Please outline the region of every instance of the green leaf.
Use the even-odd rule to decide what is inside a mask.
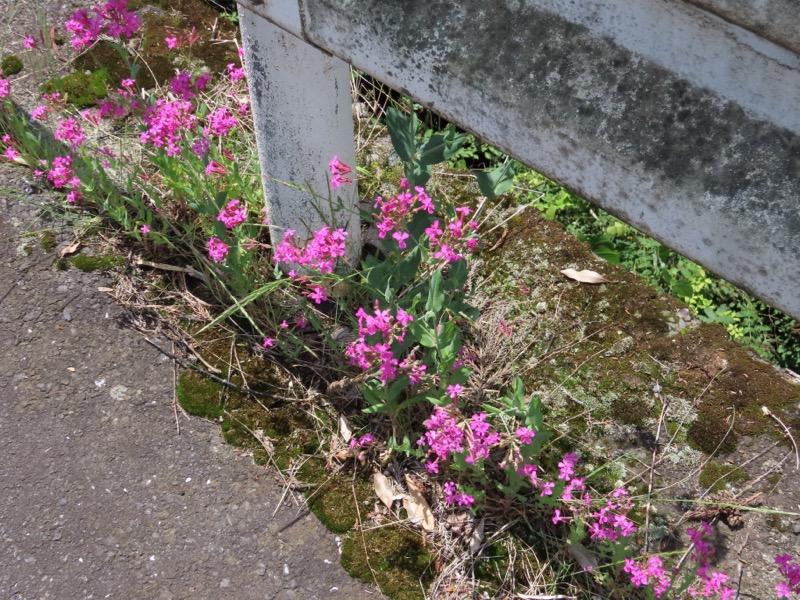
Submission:
[[[448,273],[448,277],[444,284],[444,288],[449,291],[459,290],[463,288],[466,282],[468,275],[467,261],[462,259],[449,264],[451,265]]]
[[[421,246],[416,246],[413,250],[406,255],[397,265],[393,277],[393,285],[398,289],[410,283],[416,276],[421,259]]]
[[[441,270],[437,270],[431,277],[427,302],[425,307],[427,311],[433,311],[437,312],[441,310],[445,299],[443,287],[443,279]]]
[[[393,146],[398,155],[404,162],[409,163],[414,162],[414,156],[416,152],[416,141],[417,119],[415,114],[409,115],[405,115],[393,107],[391,107],[387,110],[386,119],[387,126]]]
[[[483,171],[476,174],[480,190],[483,195],[490,199],[494,199],[508,191],[512,187],[514,178],[514,170],[512,161],[508,161],[491,171]]]
[[[463,145],[468,137],[464,134],[456,134],[455,127],[452,125],[444,132],[433,134],[421,147],[418,162],[424,165],[431,165],[443,162],[454,156]]]

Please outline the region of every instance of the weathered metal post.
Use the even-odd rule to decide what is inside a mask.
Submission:
[[[355,153],[349,65],[306,43],[241,5],[239,11],[256,138],[271,236],[274,241],[280,241],[287,229],[296,230],[298,239],[309,238],[311,232],[325,225],[345,228],[348,232],[348,260],[355,265],[360,251],[360,235],[355,170],[351,175],[354,183],[343,185],[329,200],[328,163],[334,155],[355,169]],[[345,205],[336,207],[337,194],[343,199]],[[297,184],[306,189],[299,189],[286,184]]]

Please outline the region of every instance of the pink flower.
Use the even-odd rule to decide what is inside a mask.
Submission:
[[[45,120],[47,113],[47,107],[44,105],[37,105],[31,112],[31,118],[38,120]]]
[[[208,178],[213,174],[216,174],[222,176],[229,174],[227,170],[222,164],[212,160],[208,164],[205,168],[205,173]]]
[[[164,37],[165,41],[167,45],[167,48],[171,50],[174,49],[178,48],[180,45],[180,38],[176,37]]]
[[[72,190],[67,193],[66,199],[67,198],[68,203],[73,204],[84,197],[80,191]]]
[[[535,431],[526,427],[519,427],[515,433],[516,437],[524,444],[531,444],[534,436],[535,436]]]
[[[217,220],[224,223],[228,229],[230,229],[244,223],[247,217],[247,211],[246,206],[242,205],[241,200],[235,199],[228,202],[221,212],[218,215]]]
[[[11,146],[6,146],[3,156],[9,160],[13,161],[21,155],[15,148]]]
[[[447,390],[446,395],[453,400],[456,400],[463,392],[463,387],[459,384],[453,384],[447,386]]]
[[[23,45],[25,49],[36,49],[38,46],[36,41],[34,37],[27,35],[24,40]]]
[[[0,99],[8,97],[10,93],[10,83],[8,79],[1,78],[0,81]],[[0,71],[0,75],[2,74]]]
[[[54,136],[57,139],[69,143],[71,149],[75,150],[81,146],[86,142],[86,137],[79,123],[73,118],[59,120]]]
[[[246,74],[243,67],[237,67],[235,63],[229,63],[226,68],[230,78],[232,82],[236,82],[245,78]]]
[[[400,249],[406,249],[407,247],[405,240],[409,238],[409,234],[405,232],[396,232],[392,234],[392,238],[396,240]]]
[[[211,237],[208,241],[207,245],[210,258],[219,263],[224,261],[230,247],[227,244],[215,237]]]
[[[344,176],[346,174],[352,172],[352,169],[339,160],[338,156],[334,156],[329,162],[329,168],[331,175],[330,184],[331,190],[335,191],[345,183],[352,183],[352,179]]]
[[[184,100],[167,101],[160,97],[154,105],[149,107],[142,118],[148,129],[141,134],[140,139],[142,144],[152,143],[156,148],[165,148],[167,155],[172,156],[179,154],[181,150],[180,145],[185,132],[193,130],[196,124],[197,118],[193,113],[194,107],[191,102]]]
[[[320,304],[328,299],[328,297],[325,288],[314,284],[311,288],[312,292],[308,293],[307,296],[317,304]]]
[[[262,347],[266,348],[269,347],[273,347],[275,343],[275,342],[274,338],[267,337],[266,339],[265,337],[262,343]]]
[[[79,187],[81,183],[80,179],[76,176],[72,170],[72,164],[73,158],[69,155],[65,156],[58,156],[54,159],[51,167],[47,173],[47,177],[56,189],[61,189],[65,187]]]
[[[228,108],[220,107],[207,117],[207,126],[204,130],[205,135],[213,135],[221,137],[227,136],[230,131],[238,124],[238,119],[232,115]]]
[[[150,226],[146,224],[143,224],[140,228],[142,235],[147,235],[151,230]]]

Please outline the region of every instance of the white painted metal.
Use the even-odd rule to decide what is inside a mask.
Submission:
[[[295,229],[299,239],[309,238],[311,232],[325,225],[347,228],[348,234],[348,260],[355,265],[360,251],[360,225],[357,205],[354,138],[349,65],[331,56],[286,32],[240,5],[239,12],[260,164],[272,239],[280,241],[286,229]],[[353,184],[345,184],[336,192],[328,192],[328,162],[335,155],[353,168]],[[342,207],[336,206],[339,195],[345,203]],[[295,184],[314,191],[314,195],[303,189],[298,189]]]
[[[274,23],[293,7],[299,9],[300,36],[392,86],[670,246],[791,315],[800,319],[800,56],[796,50],[797,0],[760,0],[758,10],[739,8],[736,0],[498,0],[236,0]],[[790,24],[775,23],[766,16],[784,13]],[[247,50],[267,61],[271,50]],[[267,28],[263,19],[249,28]],[[291,31],[298,36],[297,21]]]

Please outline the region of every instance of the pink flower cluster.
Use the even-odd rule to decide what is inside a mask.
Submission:
[[[370,434],[368,433],[360,437],[355,436],[351,438],[349,444],[349,448],[353,449],[358,448],[362,449],[375,444],[375,438]]]
[[[403,178],[400,193],[388,199],[377,196],[374,205],[378,212],[374,214],[379,238],[385,238],[388,234],[396,241],[400,249],[408,248],[406,241],[411,235],[404,229],[415,213],[423,211],[433,216],[435,209],[435,205],[423,187],[416,186],[414,195],[410,192],[410,184]],[[469,207],[462,206],[455,209],[456,217],[450,220],[436,220],[425,230],[434,258],[447,262],[454,262],[463,258],[465,252],[472,252],[477,249],[478,239],[475,233],[478,227],[476,222],[466,220],[472,211]]]
[[[345,183],[352,183],[352,179],[344,176],[348,173],[352,172],[352,169],[339,160],[338,156],[334,156],[329,162],[329,169],[331,174],[330,183],[331,190],[335,191]]]
[[[725,585],[729,579],[727,574],[715,571],[711,571],[709,558],[713,552],[711,545],[704,537],[712,534],[711,527],[703,521],[699,528],[687,530],[687,535],[694,546],[690,558],[696,565],[696,580],[685,590],[690,597],[715,598],[722,600],[733,600],[736,596],[736,589]],[[638,562],[631,558],[625,559],[623,570],[631,576],[631,580],[635,587],[652,586],[656,598],[660,598],[670,587],[673,582],[662,561],[659,557],[653,556]]]
[[[429,239],[434,258],[450,262],[454,262],[465,257],[461,252],[474,252],[478,246],[478,238],[474,234],[479,227],[475,221],[465,221],[472,212],[468,206],[462,206],[455,209],[457,215],[455,219],[442,223],[437,219],[425,231]]]
[[[477,413],[472,415],[469,420],[463,420],[459,423],[456,418],[443,408],[437,407],[431,417],[424,423],[427,430],[417,442],[419,446],[428,447],[428,461],[424,464],[430,473],[436,474],[440,473],[440,463],[449,459],[455,454],[466,453],[465,461],[470,464],[477,464],[479,460],[487,458],[492,447],[499,444],[501,439],[499,434],[493,430],[492,424],[488,422],[486,413]]]
[[[390,234],[398,243],[399,248],[404,249],[406,245],[405,241],[410,236],[404,229],[415,213],[424,211],[433,216],[435,207],[431,199],[422,187],[415,187],[416,194],[410,193],[408,180],[402,179],[401,184],[401,192],[391,198],[385,199],[379,196],[375,198],[374,208],[378,209],[378,213],[372,215],[376,220],[379,238],[383,239]]]
[[[170,36],[164,38],[168,49],[177,49],[186,44],[190,46],[195,44],[199,39],[199,34],[198,34],[195,26],[193,26],[190,32],[186,36],[170,31]]]
[[[3,99],[9,96],[10,92],[10,81],[6,78],[0,78],[0,99]],[[2,71],[0,71],[0,76],[2,75]]]
[[[81,181],[75,174],[72,168],[73,157],[68,155],[55,157],[51,166],[46,175],[56,189],[71,188],[75,188],[81,186]]]
[[[426,372],[427,367],[410,356],[402,361],[396,356],[396,347],[404,343],[407,325],[415,319],[400,307],[394,315],[387,309],[381,310],[376,300],[372,315],[360,307],[356,313],[359,323],[359,337],[349,345],[345,352],[351,363],[360,367],[366,371],[377,369],[377,377],[383,383],[396,379],[401,372],[408,373],[410,385],[418,384]]]
[[[43,94],[42,97],[44,103],[35,107],[31,112],[31,118],[38,120],[45,120],[48,114],[56,111],[63,110],[66,106],[66,101],[58,91],[51,94]]]
[[[229,63],[226,68],[228,74],[232,82],[236,82],[246,78],[246,74],[244,67],[237,67],[235,63]]]
[[[167,155],[173,156],[181,153],[180,144],[184,132],[194,129],[198,118],[193,114],[194,108],[191,102],[184,100],[167,101],[160,97],[155,104],[149,107],[142,118],[147,127],[140,137],[142,144],[152,143],[156,148],[165,148]]]
[[[58,122],[54,136],[58,140],[66,142],[70,145],[70,149],[75,150],[81,146],[86,142],[85,134],[79,123],[73,118],[62,119]]]
[[[247,207],[238,199],[233,199],[227,203],[217,216],[217,220],[224,223],[227,229],[231,229],[245,222],[247,218]]]
[[[6,134],[2,138],[2,142],[6,145],[5,150],[3,156],[9,160],[13,161],[21,155],[16,148],[14,143],[10,135]]]
[[[227,136],[230,131],[238,124],[238,120],[231,112],[228,108],[220,107],[211,113],[207,118],[207,124],[204,130],[205,135],[222,137]]]
[[[229,245],[215,237],[211,237],[207,243],[207,247],[210,258],[216,262],[220,263],[224,261],[229,251]]]
[[[454,506],[463,506],[469,508],[474,504],[475,498],[472,496],[463,492],[458,491],[458,487],[455,482],[448,481],[443,484],[443,493],[445,502]]]
[[[102,33],[116,39],[126,37],[130,38],[141,26],[141,20],[127,8],[127,0],[110,0],[104,4],[96,6],[89,10],[82,9],[75,12],[65,24],[66,29],[72,34],[71,42],[74,48],[80,50],[93,44]]]
[[[800,559],[793,563],[791,555],[779,555],[775,557],[775,562],[779,567],[779,572],[787,580],[776,584],[776,590],[779,598],[790,598],[792,593],[800,595]]]
[[[189,72],[180,72],[170,80],[170,89],[177,97],[183,100],[189,100],[193,98],[200,92],[204,90],[211,79],[211,75],[204,73],[193,77]]]
[[[301,248],[296,239],[294,230],[287,230],[282,241],[273,248],[273,259],[275,263],[294,263],[315,269],[324,274],[333,272],[336,260],[341,257],[345,256],[347,232],[342,228],[334,230],[326,226],[314,232],[311,240]]]

